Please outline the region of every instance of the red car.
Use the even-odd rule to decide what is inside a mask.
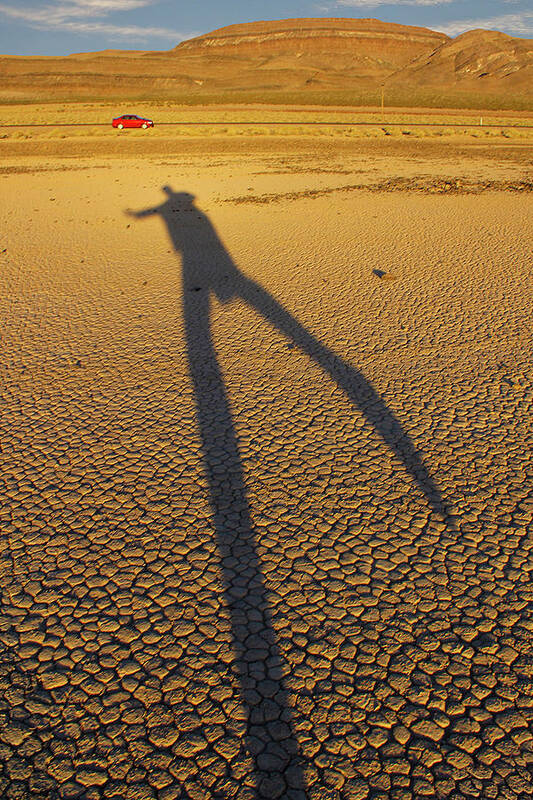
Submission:
[[[141,128],[146,129],[150,127],[154,127],[154,124],[152,120],[140,117],[136,115],[126,114],[112,120],[112,126],[119,129],[128,128]]]

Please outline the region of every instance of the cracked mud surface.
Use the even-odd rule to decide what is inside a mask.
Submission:
[[[2,365],[0,616],[0,795],[7,798],[106,800],[276,798],[335,800],[438,798],[529,798],[533,792],[532,452],[531,305],[531,198],[526,193],[489,190],[477,195],[322,190],[342,184],[350,167],[376,185],[388,165],[362,157],[344,165],[320,163],[311,175],[307,156],[284,177],[278,159],[217,154],[217,164],[197,155],[165,165],[126,159],[70,173],[55,162],[33,164],[39,173],[2,176],[0,262],[4,357]],[[507,165],[463,161],[455,172],[473,181],[527,181],[529,176]],[[424,169],[437,180],[455,173],[453,163],[430,164],[415,158],[390,164],[390,173],[416,182]],[[285,196],[272,206],[223,202],[250,192]]]

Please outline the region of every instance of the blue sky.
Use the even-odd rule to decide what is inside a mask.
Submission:
[[[182,40],[229,24],[266,19],[272,20],[293,17],[374,17],[385,21],[424,26],[445,32],[453,36],[472,28],[496,29],[512,35],[533,38],[533,12],[530,0],[269,0],[268,5],[262,0],[0,0],[0,53],[20,55],[59,55],[110,48],[133,49],[169,49]]]

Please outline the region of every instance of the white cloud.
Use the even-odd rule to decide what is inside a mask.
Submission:
[[[31,27],[39,29],[67,31],[80,34],[102,34],[114,37],[127,37],[139,40],[151,37],[165,38],[174,41],[185,38],[183,33],[165,28],[134,25],[118,25],[103,21],[110,13],[131,11],[153,5],[158,0],[63,0],[63,2],[51,3],[39,9],[34,7],[20,8],[0,2],[0,15],[26,23]]]
[[[92,17],[103,17],[112,12],[137,9],[149,5],[152,0],[87,0],[83,2],[79,0],[66,0],[66,2],[54,4],[49,4],[39,9],[31,7],[27,8],[22,8],[0,3],[0,12],[9,17],[29,22],[59,24],[69,18]]]
[[[469,30],[476,29],[483,29],[503,31],[509,32],[516,35],[529,36],[533,35],[533,12],[526,11],[520,13],[499,15],[486,18],[478,18],[453,21],[445,23],[441,25],[435,24],[432,27],[451,36],[454,36]]]
[[[429,6],[435,6],[448,4],[456,1],[454,0],[337,0],[335,5],[338,7],[376,7],[382,5],[390,5]]]
[[[54,26],[54,28],[81,34],[101,34],[108,35],[112,37],[127,37],[132,39],[141,40],[153,37],[168,39],[176,43],[187,37],[184,33],[169,29],[156,27],[150,27],[130,25],[116,25],[108,23],[90,22],[66,22],[62,24]]]

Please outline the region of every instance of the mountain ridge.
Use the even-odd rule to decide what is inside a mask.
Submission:
[[[181,42],[171,50],[111,50],[51,57],[0,56],[0,101],[28,100],[36,94],[54,99],[87,99],[155,97],[199,102],[203,96],[231,95],[235,101],[252,93],[271,102],[288,94],[304,99],[318,93],[327,98],[334,95],[370,96],[386,85],[391,95],[402,94],[416,106],[423,94],[445,92],[451,97],[479,96],[478,106],[488,97],[516,97],[533,104],[533,40],[514,37],[494,31],[472,30],[453,38],[428,28],[387,23],[373,18],[297,18],[270,22],[262,21],[227,26]]]

